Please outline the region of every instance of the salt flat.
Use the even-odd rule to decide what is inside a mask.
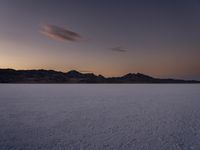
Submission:
[[[98,85],[94,84],[0,84],[0,150],[94,150],[186,150],[200,150],[200,84],[154,84],[112,84],[102,84]]]

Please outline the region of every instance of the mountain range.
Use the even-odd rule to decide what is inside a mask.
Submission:
[[[96,75],[92,73],[82,73],[75,70],[72,70],[68,72],[62,72],[51,70],[42,70],[44,69],[38,70],[24,70],[4,69],[0,69],[0,83],[128,83],[179,83],[200,83],[200,81],[192,80],[171,79],[164,79],[156,78],[140,73],[129,73],[123,76],[117,77],[105,77],[101,75]]]

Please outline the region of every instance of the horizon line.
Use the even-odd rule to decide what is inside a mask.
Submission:
[[[196,79],[198,80],[194,79],[189,79],[177,78],[175,77],[176,78],[171,77],[173,78],[169,77],[171,78],[167,77],[163,78],[152,76],[154,75],[149,75],[145,73],[141,72],[129,72],[124,74],[120,76],[105,76],[101,74],[97,74],[91,71],[89,71],[85,73],[79,70],[71,69],[67,71],[63,71],[54,69],[22,69],[6,68],[0,68],[0,70],[7,70],[22,71],[53,71],[63,73],[67,73],[73,71],[75,71],[82,74],[93,74],[97,76],[103,76],[105,78],[115,78],[122,77],[129,74],[140,74],[144,75],[157,79],[166,79],[181,80],[192,81],[196,81],[200,82],[200,80]]]

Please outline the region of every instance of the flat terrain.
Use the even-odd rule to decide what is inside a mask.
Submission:
[[[93,150],[185,150],[200,150],[200,85],[186,84],[134,84],[130,85],[104,84],[99,85],[91,84],[43,84],[0,84],[0,149],[3,150]]]

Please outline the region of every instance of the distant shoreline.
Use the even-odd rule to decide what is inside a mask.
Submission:
[[[196,85],[200,84],[200,82],[192,83],[10,83],[12,82],[8,83],[1,83],[0,81],[0,85],[7,85],[5,84],[10,85],[12,84],[16,85],[14,84],[19,85],[24,85],[22,84],[29,85],[37,85],[35,84],[42,85],[46,85],[44,84],[49,85],[47,84],[52,85],[57,85],[55,84],[60,85],[138,85],[136,84],[141,85],[145,85],[143,84],[150,85],[161,85],[159,84],[168,85],[166,84],[174,85],[172,84],[177,85],[185,85],[183,84],[189,85],[193,85],[191,84],[195,85],[198,84]]]

